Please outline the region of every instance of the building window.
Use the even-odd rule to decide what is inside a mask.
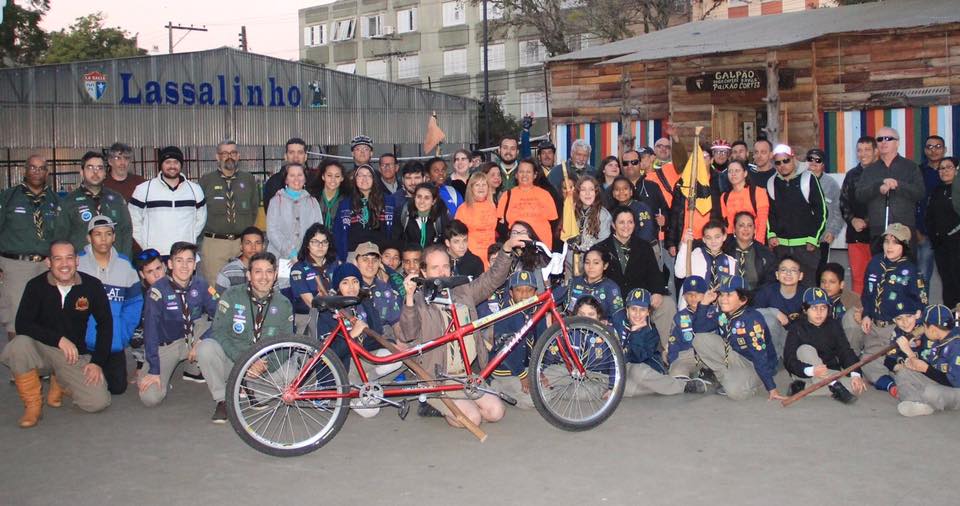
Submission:
[[[443,75],[466,74],[467,72],[467,52],[466,48],[448,50],[443,52]]]
[[[417,12],[417,8],[412,8],[408,9],[397,11],[397,33],[405,33],[412,32],[417,30],[416,16]]]
[[[538,40],[527,40],[519,42],[519,50],[520,66],[533,66],[542,64],[546,58],[546,50],[544,45]]]
[[[503,19],[503,8],[502,4],[496,4],[488,1],[484,1],[487,7],[487,19],[492,20]],[[482,20],[483,10],[482,12],[483,7],[481,5],[480,8],[479,16]]]
[[[444,2],[442,5],[443,26],[445,27],[461,25],[465,24],[465,9],[464,2],[460,1],[454,1],[450,2]]]
[[[384,16],[380,13],[379,15],[369,16],[364,16],[361,28],[361,36],[367,38],[378,37],[384,35]]]
[[[353,39],[355,27],[355,18],[335,21],[332,36],[332,41],[343,41]]]
[[[409,55],[398,58],[398,79],[412,79],[419,78],[419,55]]]
[[[340,64],[335,67],[337,71],[351,74],[355,74],[356,70],[356,62],[352,63]]]
[[[547,116],[547,107],[545,93],[543,92],[529,92],[520,94],[521,110],[521,115],[525,115],[532,112],[535,118],[542,118]]]
[[[502,70],[506,69],[505,62],[505,45],[502,43],[498,44],[488,44],[488,59],[491,71]],[[481,46],[481,56],[480,67],[482,72],[484,68],[483,56]]]
[[[327,26],[323,24],[318,25],[308,26],[304,28],[304,45],[308,47],[323,45],[327,43]]]
[[[383,80],[389,80],[389,63],[385,60],[371,60],[366,62],[366,73],[367,77]]]

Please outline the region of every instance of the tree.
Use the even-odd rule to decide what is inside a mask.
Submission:
[[[521,125],[513,115],[504,112],[502,105],[497,99],[491,97],[489,102],[490,112],[490,133],[489,137],[485,137],[484,105],[482,100],[479,105],[478,126],[479,139],[489,138],[494,142],[505,136],[517,136],[521,130]]]
[[[2,12],[2,23],[0,23],[0,67],[28,66],[37,63],[48,46],[47,34],[40,28],[39,24],[43,16],[49,9],[49,0],[29,0],[23,3],[26,7],[16,5],[13,0],[7,0]]]
[[[135,37],[129,37],[127,32],[119,28],[108,28],[103,26],[104,16],[100,11],[77,19],[68,29],[51,33],[49,48],[43,58],[43,63],[64,63],[77,61],[134,56],[147,54],[146,50],[139,48]]]

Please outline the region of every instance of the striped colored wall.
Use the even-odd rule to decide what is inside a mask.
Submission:
[[[556,125],[554,132],[554,141],[557,147],[557,160],[568,160],[570,153],[570,147],[575,140],[580,139],[588,140],[592,148],[591,155],[591,165],[596,167],[604,157],[619,154],[619,139],[623,126],[620,122],[604,122],[578,124]],[[663,120],[646,120],[634,122],[634,130],[633,134],[636,139],[636,147],[647,146],[653,146],[657,138],[661,137],[661,133],[663,126]]]
[[[863,135],[875,135],[877,130],[886,125],[898,130],[901,139],[899,149],[900,155],[921,163],[923,156],[923,143],[928,135],[939,135],[945,139],[945,153],[949,155],[957,155],[955,148],[960,147],[960,105],[920,108],[908,108],[833,112],[822,112],[820,135],[820,142],[827,154],[828,169],[833,172],[842,172],[857,165],[856,148],[856,140]]]

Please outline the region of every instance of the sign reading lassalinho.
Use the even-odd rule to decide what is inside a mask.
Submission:
[[[686,81],[687,90],[691,92],[750,91],[763,89],[766,85],[766,74],[764,69],[727,69],[695,76],[688,77]]]

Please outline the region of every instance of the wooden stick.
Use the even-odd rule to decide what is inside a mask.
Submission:
[[[454,419],[475,436],[481,443],[486,440],[487,435],[479,426],[475,424],[459,409],[454,401],[446,397],[440,397],[440,399],[451,413]],[[436,381],[420,364],[411,359],[404,359],[403,362],[407,367],[423,381]],[[398,353],[400,350],[381,335],[368,328],[364,329],[364,333],[372,338],[385,348],[392,353]]]
[[[694,212],[696,208],[696,188],[698,177],[698,165],[702,162],[703,156],[700,145],[702,126],[698,126],[695,130],[695,139],[691,158],[692,164],[690,173],[692,181],[688,181],[689,188],[687,198],[687,203],[688,211],[686,224],[689,230],[693,231]],[[687,252],[685,263],[687,276],[692,275],[692,240],[686,240]]]
[[[856,363],[828,377],[781,401],[782,407],[787,407],[819,389],[830,384],[862,366],[874,361],[886,354],[898,345],[894,342],[880,350],[862,359]]]

